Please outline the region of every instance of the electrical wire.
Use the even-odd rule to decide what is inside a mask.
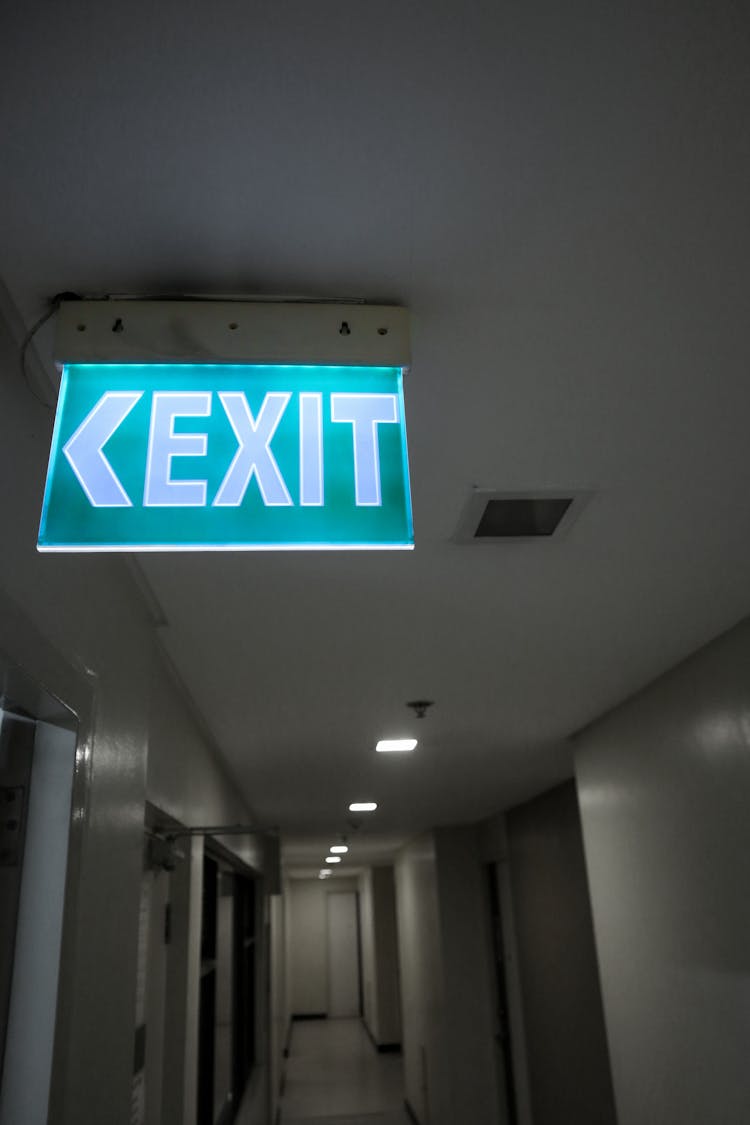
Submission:
[[[20,361],[22,377],[29,391],[38,402],[48,410],[53,408],[36,390],[30,378],[27,361],[28,351],[37,333],[55,314],[64,300],[123,301],[127,300],[265,303],[367,304],[366,297],[319,297],[308,295],[228,295],[180,293],[176,294],[81,294],[70,292],[65,292],[56,295],[50,299],[49,307],[36,321],[26,335],[20,348]]]
[[[367,298],[359,296],[353,297],[323,297],[306,294],[291,295],[237,294],[213,294],[179,292],[175,293],[134,293],[103,293],[63,294],[59,300],[104,301],[144,301],[163,302],[174,301],[214,303],[282,303],[339,304],[364,305],[370,303]]]
[[[27,333],[21,346],[20,355],[21,374],[28,390],[38,402],[48,410],[53,408],[35,389],[29,375],[27,360],[28,350],[37,333],[51,318],[57,311],[65,295],[58,295],[51,299],[49,308],[37,320]]]

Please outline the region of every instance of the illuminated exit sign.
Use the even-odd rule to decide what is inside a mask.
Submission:
[[[383,366],[219,363],[117,363],[71,362],[63,370],[38,542],[40,551],[168,551],[179,550],[412,548],[413,539],[401,367]]]

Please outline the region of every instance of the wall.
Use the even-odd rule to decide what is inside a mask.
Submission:
[[[401,1042],[401,1012],[394,870],[391,865],[367,868],[360,879],[360,918],[361,930],[364,1021],[375,1043],[380,1046],[397,1045]]]
[[[338,877],[325,881],[318,879],[290,879],[288,883],[288,979],[290,1011],[292,1015],[315,1015],[326,1014],[328,1009],[327,930],[327,896],[330,891],[357,891],[357,881],[353,878]]]
[[[269,1001],[271,1014],[269,1051],[270,1063],[270,1120],[275,1122],[278,1106],[283,1069],[283,1055],[287,1042],[290,1014],[287,996],[285,956],[285,904],[283,894],[271,896],[269,903],[269,916],[271,935],[269,955],[270,959],[270,996]]]
[[[435,833],[439,910],[444,982],[444,1049],[449,1060],[451,1087],[448,1099],[435,1121],[455,1122],[466,1119],[477,1125],[494,1125],[501,1120],[498,1094],[494,1034],[494,985],[487,891],[480,854],[479,833],[474,826],[436,829]]]
[[[252,822],[252,817],[232,781],[225,773],[225,768],[192,719],[181,688],[173,679],[168,667],[158,660],[150,684],[148,719],[148,752],[146,786],[148,799],[159,809],[184,825],[214,825]],[[263,842],[261,836],[220,836],[221,844],[257,870],[263,870]]]
[[[456,1120],[471,1120],[474,1125],[495,1125],[502,1120],[498,1096],[493,1034],[493,988],[486,900],[478,832],[474,827],[441,828],[410,843],[400,852],[396,867],[396,884],[403,1023],[402,1037],[407,1098],[421,1125],[455,1125]]]
[[[509,812],[507,820],[511,881],[521,983],[526,1052],[534,1125],[615,1125],[615,1112],[586,871],[575,785],[570,781]]]
[[[620,1125],[640,1125],[644,1122],[727,1125],[750,1120],[747,1044],[750,1040],[750,860],[750,624],[746,622],[705,649],[581,735],[577,741],[576,769],[617,1105]]]
[[[373,868],[375,907],[375,936],[378,972],[378,1010],[377,1043],[385,1045],[399,1044],[401,1040],[401,1002],[395,891],[395,876],[393,866]]]
[[[378,1001],[376,983],[374,916],[372,868],[367,868],[361,875],[359,880],[360,929],[361,969],[362,977],[363,1021],[372,1038],[377,1042],[378,1016]]]
[[[403,1023],[402,1030],[405,1092],[410,1106],[420,1125],[432,1125],[440,1120],[439,1109],[443,1094],[442,1083],[445,1073],[441,1034],[443,1013],[442,953],[440,936],[435,846],[432,834],[426,834],[410,842],[398,855],[396,866],[396,892]],[[433,1102],[439,1113],[434,1117],[430,1115]]]
[[[38,555],[35,546],[53,416],[32,397],[20,376],[18,343],[0,315],[0,499],[6,533],[0,555],[0,649],[78,714],[79,728],[63,932],[63,943],[50,1109],[50,1125],[126,1125],[129,1117],[133,1046],[137,927],[148,763],[152,796],[188,816],[200,789],[210,795],[203,806],[218,819],[237,818],[242,809],[188,713],[170,686],[146,608],[122,561],[104,556]],[[152,689],[164,702],[164,722],[159,726],[150,702]],[[174,737],[172,721],[181,714],[181,737]]]
[[[517,1125],[533,1125],[531,1110],[531,1096],[526,1053],[526,1042],[515,916],[511,883],[507,836],[507,817],[500,811],[479,825],[483,862],[493,868],[497,887],[500,918],[500,939],[502,947],[502,972],[504,977],[507,1030],[510,1041],[510,1064],[499,1043],[497,1052],[499,1093],[501,1104],[507,1106],[513,1100]],[[501,1033],[500,1013],[495,1011],[494,1032]],[[497,983],[497,967],[493,966],[493,988]]]

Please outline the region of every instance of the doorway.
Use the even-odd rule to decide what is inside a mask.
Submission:
[[[257,1020],[258,922],[256,906],[258,891],[256,873],[212,838],[208,838],[203,861],[203,869],[197,1106],[197,1125],[230,1125],[237,1113],[255,1061]]]
[[[52,701],[64,725],[39,720],[5,695],[0,713],[0,918],[0,1064],[0,1124],[47,1121],[52,1072],[73,786],[76,758],[76,719],[60,703]],[[36,698],[46,695],[36,687]]]

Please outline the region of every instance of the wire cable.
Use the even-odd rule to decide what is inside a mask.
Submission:
[[[130,300],[261,303],[368,304],[364,297],[318,297],[307,295],[218,295],[181,293],[177,294],[81,294],[70,292],[55,294],[50,300],[48,309],[40,316],[27,333],[21,346],[20,355],[21,374],[28,390],[38,402],[48,410],[52,410],[52,406],[36,391],[30,378],[27,359],[29,349],[37,333],[51,318],[58,310],[62,302],[68,300],[94,300],[98,301],[121,300]]]
[[[28,390],[38,402],[48,410],[52,409],[51,404],[44,399],[35,389],[29,375],[27,360],[29,348],[37,333],[51,318],[57,311],[65,295],[60,294],[52,298],[48,309],[37,320],[27,333],[21,346],[20,353],[21,374]]]

